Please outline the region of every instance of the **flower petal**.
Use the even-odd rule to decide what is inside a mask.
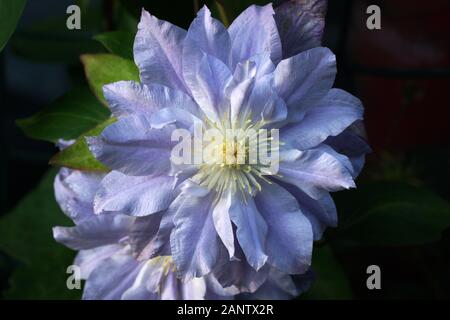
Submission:
[[[230,54],[230,38],[227,30],[221,22],[211,17],[211,11],[205,6],[200,10],[198,11],[197,16],[190,25],[184,44],[184,63],[190,63],[188,57],[192,57],[196,56],[198,60],[204,54],[210,55],[218,59],[226,65],[228,66]]]
[[[138,25],[138,30],[136,35],[133,49],[135,62],[139,69],[142,83],[146,84],[157,83],[186,92],[185,85],[182,76],[181,62],[182,44],[186,35],[186,31],[166,21],[160,20],[155,17],[150,15],[147,11],[142,10],[141,20]]]
[[[314,279],[314,274],[310,268],[305,274],[292,276],[281,272],[272,267],[272,269],[266,282],[254,293],[247,297],[251,299],[266,300],[289,300],[298,297],[300,294],[309,290]]]
[[[281,140],[287,143],[292,147],[302,150],[305,150],[316,146],[323,142],[330,136],[335,136],[341,133],[354,122],[363,118],[363,109],[361,101],[359,99],[344,91],[339,89],[331,89],[322,99],[307,111],[303,119],[298,123],[284,128],[281,132]]]
[[[320,47],[314,48],[282,61],[278,65],[274,73],[274,85],[279,95],[287,104],[291,121],[299,121],[303,116],[303,114],[309,107],[314,105],[326,95],[333,85],[336,73],[336,62],[334,54],[327,48]]]
[[[325,17],[327,6],[327,0],[310,0],[306,1],[300,0],[285,1],[275,9],[275,19],[281,39],[283,51],[283,59],[285,59],[307,50],[321,45],[322,36],[325,24]]]
[[[121,251],[109,258],[91,273],[85,284],[82,298],[85,300],[117,300],[121,299],[124,292],[131,287],[141,267],[141,265],[130,255],[125,252]]]
[[[274,12],[271,4],[264,6],[259,6],[253,5],[249,7],[238,16],[229,27],[229,31],[232,47],[232,65],[233,69],[240,62],[246,60],[255,55],[260,54],[268,51],[272,60],[276,64],[281,60],[282,52],[281,43],[274,17]]]
[[[143,216],[152,214],[167,209],[177,194],[177,190],[172,189],[176,178],[168,176],[161,176],[157,177],[147,176],[139,176],[137,177],[125,175],[117,171],[112,171],[103,180],[95,198],[94,205],[94,209],[97,214],[105,212],[119,212],[133,216]]]
[[[281,160],[279,172],[282,175],[281,180],[294,185],[299,188],[311,197],[315,199],[319,199],[328,191],[334,191],[356,187],[351,175],[345,167],[335,158],[331,155],[318,150],[310,150],[304,151],[292,150],[288,158],[283,152],[281,155]]]
[[[54,183],[55,197],[63,212],[71,218],[76,224],[94,214],[92,206],[93,200],[104,174],[91,173],[71,170],[70,169],[62,168],[56,177]]]
[[[173,127],[169,126],[159,129],[151,128],[150,119],[146,116],[141,114],[120,119],[116,122],[107,127],[99,137],[88,137],[87,140],[90,150],[96,158],[110,168],[124,173],[130,175],[140,176],[151,175],[155,176],[168,173],[170,169],[170,157],[173,144],[171,137]]]
[[[353,168],[353,177],[356,178],[361,171],[364,165],[365,159],[365,155],[371,152],[371,149],[368,144],[364,136],[364,132],[360,132],[361,130],[365,131],[362,122],[363,121],[357,121],[337,136],[332,136],[328,137],[325,143],[329,145],[335,149],[339,153],[347,156],[350,160],[352,164]]]
[[[215,277],[222,287],[228,291],[243,292],[254,292],[266,281],[270,267],[267,263],[257,271],[248,263],[240,245],[236,242],[235,249],[235,259],[231,261],[225,260],[220,263],[213,272]]]
[[[119,117],[142,113],[149,115],[161,109],[170,107],[177,108],[181,108],[189,110],[197,110],[198,108],[196,104],[189,95],[181,91],[176,90],[163,85],[153,83],[148,85],[134,82],[135,81],[121,81],[103,86],[103,91],[105,98],[108,102],[114,116]]]
[[[276,184],[265,184],[261,192],[256,195],[255,202],[258,209],[265,220],[268,227],[266,247],[268,258],[268,263],[283,272],[291,274],[300,274],[309,269],[311,262],[313,236],[311,224],[301,211],[295,198],[287,191]]]
[[[89,249],[105,245],[118,243],[123,238],[127,236],[133,222],[135,218],[129,216],[118,214],[108,214],[104,215],[95,215],[88,219],[83,220],[81,223],[74,227],[53,227],[53,236],[55,240],[74,250],[82,250]]]
[[[219,121],[227,106],[224,103],[224,95],[225,87],[231,79],[231,73],[227,66],[220,60],[211,55],[205,54],[197,55],[197,52],[193,53],[185,46],[183,53],[184,57],[183,72],[186,82],[194,98],[206,116],[213,121]]]
[[[195,277],[201,277],[211,272],[218,260],[219,247],[221,244],[214,227],[212,215],[212,209],[213,195],[209,193],[205,195],[197,195],[184,191],[177,199],[175,204],[169,208],[169,211],[174,210],[175,212],[173,220],[174,226],[170,239],[172,255],[177,268],[177,273],[187,281]]]
[[[323,233],[327,227],[336,227],[338,223],[338,219],[336,207],[332,198],[329,193],[323,192],[321,199],[313,199],[297,187],[293,185],[281,182],[277,182],[296,198],[302,212],[309,220],[312,226],[314,237],[314,241],[321,240]]]
[[[236,236],[249,264],[257,271],[266,263],[268,257],[265,251],[266,241],[268,226],[258,210],[252,197],[248,199],[246,204],[241,197],[236,195],[232,198],[232,202],[229,210],[229,214],[233,222],[237,226]]]
[[[118,244],[110,244],[112,245],[107,245],[79,251],[75,259],[74,264],[80,268],[81,274],[81,279],[87,279],[93,270],[100,266],[104,261],[106,259],[110,257],[119,251],[124,247]]]
[[[234,250],[235,252],[234,243],[234,235],[231,221],[229,213],[229,210],[232,204],[232,193],[228,192],[222,196],[214,207],[212,213],[215,229],[218,235],[227,249],[229,254],[230,259],[234,257]]]

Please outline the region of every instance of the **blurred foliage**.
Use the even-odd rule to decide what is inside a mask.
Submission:
[[[26,0],[0,0],[0,52],[2,51],[8,40],[15,29],[26,3]]]
[[[94,53],[104,51],[102,45],[93,39],[93,35],[105,29],[105,22],[102,18],[101,11],[91,7],[87,10],[82,12],[82,26],[81,30],[69,30],[66,26],[67,15],[63,15],[56,17],[52,17],[44,21],[40,21],[23,29],[19,29],[11,40],[11,47],[16,54],[22,57],[33,61],[44,62],[51,62],[74,63],[78,62],[79,56],[84,53]]]
[[[87,87],[74,89],[55,101],[55,102],[44,108],[40,112],[33,116],[25,119],[17,120],[17,124],[24,132],[28,136],[32,138],[49,141],[54,143],[61,139],[69,140],[78,138],[83,133],[101,123],[109,117],[110,111],[100,103]]]
[[[94,38],[98,41],[103,44],[106,49],[110,52],[119,56],[132,60],[133,58],[133,52],[134,34],[130,32],[124,31],[112,31],[96,35]]]
[[[313,252],[312,264],[315,275],[315,279],[310,290],[305,293],[302,299],[352,299],[352,293],[349,281],[342,267],[336,258],[331,247],[327,246],[318,246],[316,245]]]
[[[52,234],[52,227],[59,225],[71,225],[70,221],[60,210],[54,198],[53,191],[53,182],[56,171],[52,169],[39,184],[37,188],[24,198],[18,206],[0,219],[0,249],[20,262],[19,266],[15,269],[10,281],[10,287],[5,293],[5,297],[11,299],[69,299],[80,298],[81,294],[80,290],[68,290],[66,286],[66,268],[73,263],[75,253],[54,241]]]
[[[338,240],[348,244],[359,245],[411,245],[427,243],[439,240],[443,231],[450,227],[450,206],[447,202],[425,188],[414,187],[402,182],[394,182],[384,181],[359,185],[357,189],[337,193],[334,197],[339,213],[340,221],[336,236]]]

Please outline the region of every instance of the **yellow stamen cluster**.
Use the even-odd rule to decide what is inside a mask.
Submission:
[[[263,128],[266,124],[264,119],[254,123],[249,117],[240,123],[230,121],[226,114],[220,122],[213,122],[209,120],[205,120],[208,129],[213,128],[220,132],[221,138],[219,141],[213,140],[206,147],[213,151],[211,155],[210,159],[205,159],[206,163],[201,164],[198,172],[193,178],[196,182],[210,190],[214,190],[219,197],[226,191],[230,190],[234,193],[239,191],[245,199],[248,194],[254,196],[257,191],[261,191],[263,181],[270,184],[273,183],[264,176],[271,174],[266,165],[262,165],[255,156],[260,149],[272,151],[279,145],[269,147],[273,138],[258,136],[259,130]]]

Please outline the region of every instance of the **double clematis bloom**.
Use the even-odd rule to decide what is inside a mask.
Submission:
[[[275,15],[272,5],[248,7],[227,29],[212,17],[207,7],[202,8],[187,31],[143,12],[134,44],[134,58],[140,72],[141,82],[121,81],[104,86],[104,95],[117,121],[106,128],[100,136],[86,138],[94,156],[113,171],[104,176],[63,169],[55,184],[58,202],[77,224],[75,228],[55,228],[56,240],[80,251],[77,260],[87,280],[85,298],[211,298],[249,294],[253,297],[288,298],[303,292],[309,282],[313,241],[320,239],[325,228],[337,225],[337,214],[330,192],[355,187],[354,180],[361,170],[368,147],[361,134],[362,104],[357,98],[342,90],[332,88],[336,72],[335,57],[329,49],[319,46],[324,21],[296,13],[292,2],[279,6]],[[172,136],[177,128],[193,134],[200,123],[202,129],[215,128],[225,139],[213,146],[236,161],[237,152],[249,159],[249,150],[245,144],[227,140],[225,131],[277,130],[281,142],[276,151],[278,172],[270,172],[259,162],[242,164],[232,161],[209,163],[174,163],[173,152],[176,143]],[[258,146],[276,153],[269,138],[258,141]],[[205,152],[203,144],[197,152]]]

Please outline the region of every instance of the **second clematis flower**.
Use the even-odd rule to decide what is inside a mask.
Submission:
[[[104,86],[104,95],[117,121],[106,128],[99,137],[88,137],[88,144],[93,155],[112,170],[101,182],[94,199],[94,214],[119,213],[139,217],[162,215],[155,239],[147,243],[143,236],[141,258],[148,259],[157,256],[172,255],[178,276],[185,281],[213,274],[223,287],[236,286],[241,292],[255,292],[275,270],[283,274],[303,274],[310,269],[313,241],[319,239],[327,226],[337,226],[337,214],[330,192],[355,187],[354,180],[361,170],[368,148],[359,131],[363,117],[363,106],[357,98],[342,90],[332,88],[336,72],[336,58],[329,49],[317,46],[317,41],[307,40],[282,26],[289,15],[284,11],[274,12],[272,5],[249,7],[227,28],[213,18],[207,7],[201,9],[187,31],[143,11],[134,44],[134,59],[139,69],[141,82],[121,81]],[[173,162],[174,130],[183,129],[193,134],[198,124],[205,128],[214,128],[224,135],[222,142],[213,146],[232,156],[242,152],[244,160],[250,158],[249,149],[233,139],[231,149],[224,134],[225,130],[277,129],[280,142],[277,173],[265,172],[262,163],[247,163],[243,165],[233,162],[179,164]],[[259,142],[258,146],[272,151],[269,138]]]

